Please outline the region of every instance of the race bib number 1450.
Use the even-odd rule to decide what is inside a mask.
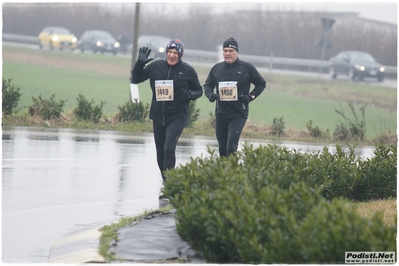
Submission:
[[[219,82],[219,93],[220,101],[237,101],[238,99],[237,82],[235,81],[230,81],[226,82]]]

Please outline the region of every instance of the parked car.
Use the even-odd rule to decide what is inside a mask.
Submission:
[[[161,58],[165,58],[165,52],[166,46],[171,39],[167,37],[163,36],[149,35],[141,35],[138,40],[138,47],[149,47],[151,50],[150,58],[151,57],[155,59]]]
[[[48,26],[50,27],[45,27],[40,33],[38,37],[39,41],[39,48],[41,49],[45,46],[49,46],[51,50],[52,49],[57,48],[62,49],[67,48],[73,50],[76,48],[77,44],[77,39],[74,34],[73,34],[66,28],[62,27]]]
[[[126,54],[127,52],[132,50],[132,43],[131,39],[127,33],[126,32],[122,32],[118,37],[117,39],[120,45],[120,51],[122,54]]]
[[[88,30],[83,33],[78,42],[78,46],[82,53],[86,50],[90,50],[94,53],[98,52],[102,53],[106,52],[110,52],[116,55],[120,48],[120,44],[109,32],[101,30]]]
[[[330,63],[329,70],[331,76],[334,80],[338,75],[344,75],[349,76],[351,80],[356,80],[357,77],[361,81],[365,77],[370,77],[377,78],[379,82],[384,80],[384,67],[374,59],[374,57],[368,53],[360,51],[342,51],[335,56],[330,59],[329,62]]]

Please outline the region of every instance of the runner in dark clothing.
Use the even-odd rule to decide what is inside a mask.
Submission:
[[[266,82],[253,65],[243,61],[238,58],[238,42],[233,38],[229,38],[223,44],[223,51],[224,61],[214,65],[209,74],[204,85],[204,91],[206,96],[210,102],[216,101],[215,115],[216,117],[216,136],[218,141],[220,156],[229,156],[237,151],[239,139],[249,114],[249,103],[261,94],[266,86]],[[251,82],[256,87],[250,92]],[[216,93],[213,91],[216,87]]]
[[[154,139],[157,153],[157,160],[158,166],[162,174],[163,181],[165,181],[164,171],[175,167],[176,158],[175,153],[177,142],[185,126],[187,125],[189,113],[189,102],[202,96],[203,91],[196,72],[193,67],[181,60],[184,53],[184,45],[180,40],[174,39],[169,42],[166,46],[166,59],[155,60],[150,65],[144,66],[154,59],[148,57],[152,50],[147,47],[140,48],[137,62],[131,72],[131,82],[137,84],[149,79],[151,88],[153,92],[149,118],[153,120]]]

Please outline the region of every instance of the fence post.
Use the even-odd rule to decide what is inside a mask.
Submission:
[[[270,59],[269,66],[269,74],[272,74],[273,64],[273,59],[274,55],[275,54],[271,53],[269,59]]]
[[[224,61],[223,54],[223,47],[222,45],[218,45],[217,52],[218,50],[217,58],[218,62],[220,62]]]

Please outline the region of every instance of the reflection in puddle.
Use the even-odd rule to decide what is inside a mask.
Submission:
[[[74,137],[74,140],[77,142],[99,142],[99,138],[95,137],[91,137],[77,136],[78,137]]]
[[[31,135],[27,137],[31,140],[40,141],[57,141],[59,140],[58,136],[50,135]]]
[[[2,136],[2,140],[12,140],[13,139],[13,135],[9,134],[3,134]]]
[[[118,139],[117,138],[116,143],[125,144],[145,144],[145,141],[142,139]]]

